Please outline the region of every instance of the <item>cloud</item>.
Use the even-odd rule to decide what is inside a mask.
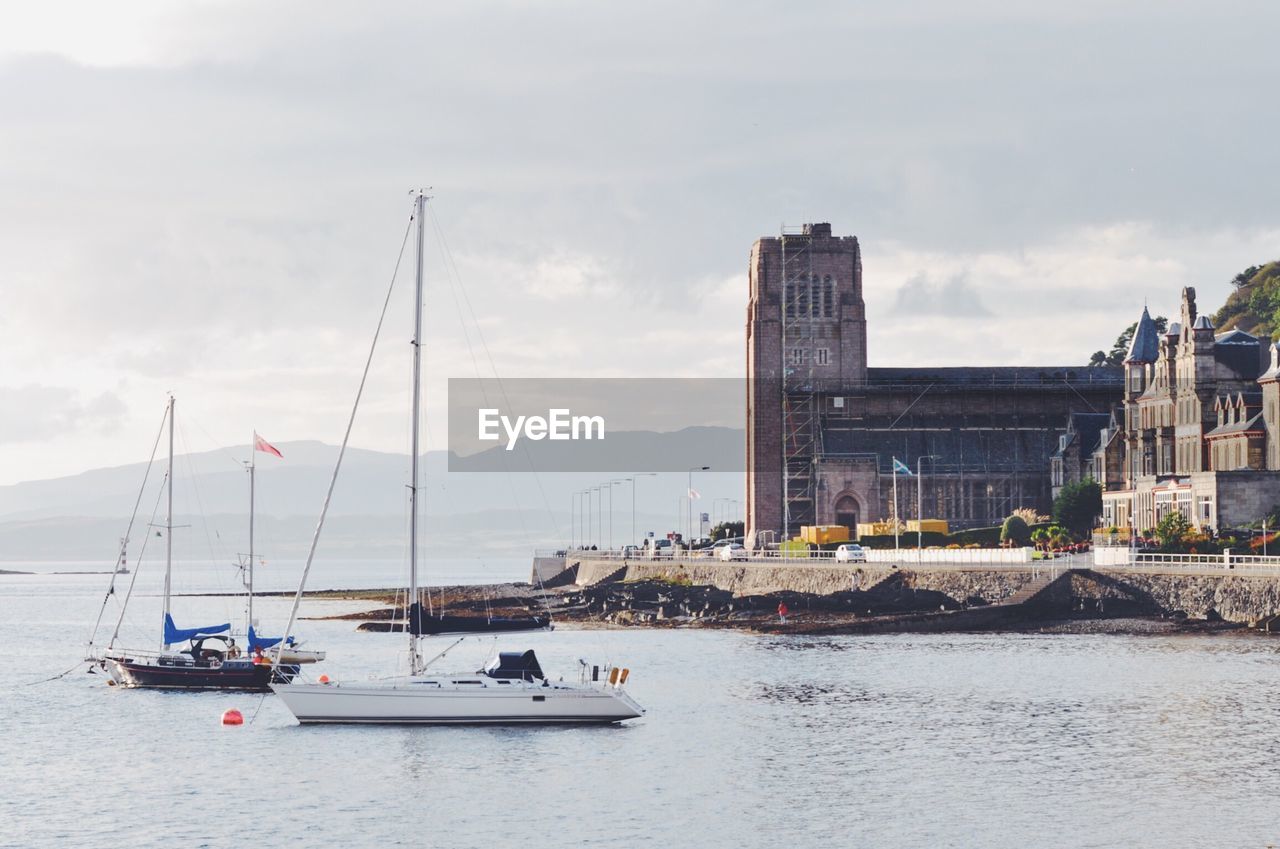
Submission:
[[[73,390],[63,387],[37,385],[9,386],[0,386],[0,443],[31,443],[46,442],[78,432],[110,433],[118,429],[125,412],[125,404],[114,392],[105,392],[83,399]]]
[[[1236,270],[1276,256],[1280,175],[1273,163],[1280,112],[1265,109],[1280,62],[1269,40],[1280,24],[1280,7],[1246,1],[1207,25],[1200,4],[1171,0],[1158,8],[1091,1],[1065,6],[827,3],[784,10],[764,4],[445,4],[169,3],[151,0],[109,7],[74,0],[23,7],[0,34],[0,346],[5,383],[67,388],[71,410],[111,387],[126,409],[111,440],[85,429],[56,455],[0,449],[0,480],[137,458],[168,389],[215,439],[242,440],[246,423],[292,438],[336,438],[405,229],[410,186],[434,184],[434,203],[487,344],[471,333],[472,310],[456,308],[443,255],[428,231],[428,404],[437,403],[445,376],[488,373],[490,354],[501,375],[713,375],[742,373],[748,248],[783,225],[823,219],[862,240],[872,364],[1070,363],[1109,343],[1148,298],[1154,308],[1190,283],[1212,304]],[[356,438],[367,446],[402,450],[410,258],[406,260]],[[938,343],[901,346],[904,335]]]
[[[898,291],[892,308],[893,312],[922,315],[978,316],[990,314],[968,281],[966,274],[962,273],[940,281],[932,280],[927,272],[922,272],[907,280]]]

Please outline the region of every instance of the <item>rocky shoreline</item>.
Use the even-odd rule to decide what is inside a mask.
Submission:
[[[1070,589],[1070,579],[1049,581],[1025,596],[994,604],[976,596],[958,600],[940,591],[917,589],[905,580],[883,582],[870,589],[818,594],[787,591],[744,596],[711,586],[662,581],[611,582],[541,591],[523,583],[432,588],[431,604],[454,614],[480,618],[550,613],[557,623],[582,628],[622,629],[639,628],[727,629],[767,634],[819,635],[980,631],[1057,634],[1120,634],[1139,635],[1202,634],[1232,631],[1264,632],[1211,615],[1202,619],[1145,608],[1142,604],[1123,599],[1110,599],[1106,605],[1053,591],[1060,585]],[[355,621],[361,631],[396,631],[404,629],[404,590],[329,590],[306,593],[308,598],[366,600],[381,605],[366,611],[309,618]]]

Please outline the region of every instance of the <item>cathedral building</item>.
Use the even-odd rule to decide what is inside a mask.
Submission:
[[[1179,319],[1162,335],[1144,308],[1126,358],[1124,396],[1117,427],[1093,449],[1094,478],[1104,485],[1102,526],[1148,531],[1173,510],[1181,513],[1201,530],[1234,527],[1255,522],[1280,501],[1280,348],[1238,329],[1219,333],[1208,316],[1198,314],[1194,288],[1184,288]]]
[[[747,322],[747,532],[793,537],[802,525],[843,524],[917,517],[922,502],[924,518],[944,518],[954,528],[998,525],[1014,508],[1031,507],[1047,513],[1051,502],[1051,461],[1072,413],[1091,414],[1090,433],[1124,398],[1124,375],[1119,368],[1063,366],[869,367],[859,241],[853,236],[834,236],[830,224],[816,223],[756,241],[750,253]],[[930,339],[902,338],[896,344],[928,348]],[[894,465],[898,467],[895,508]]]

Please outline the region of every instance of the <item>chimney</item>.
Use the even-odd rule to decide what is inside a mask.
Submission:
[[[830,223],[810,223],[804,225],[804,234],[816,237],[832,237],[832,228]]]

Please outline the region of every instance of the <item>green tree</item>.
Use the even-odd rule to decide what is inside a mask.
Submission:
[[[743,537],[745,526],[743,521],[735,521],[731,522],[720,522],[711,529],[710,536],[713,541],[718,541],[718,540]]]
[[[1018,546],[1026,546],[1031,534],[1030,529],[1023,517],[1012,515],[1005,519],[1001,529],[1000,540]]]
[[[1054,522],[1072,532],[1083,534],[1092,528],[1096,517],[1102,513],[1101,486],[1090,478],[1077,482],[1064,485],[1055,499],[1052,514]]]
[[[1259,271],[1261,266],[1253,265],[1245,270],[1237,274],[1231,281],[1232,286],[1236,289],[1240,289],[1241,287],[1250,283],[1253,276]]]
[[[1156,527],[1154,533],[1162,548],[1169,550],[1179,548],[1192,529],[1190,522],[1180,512],[1171,511],[1162,518]]]

